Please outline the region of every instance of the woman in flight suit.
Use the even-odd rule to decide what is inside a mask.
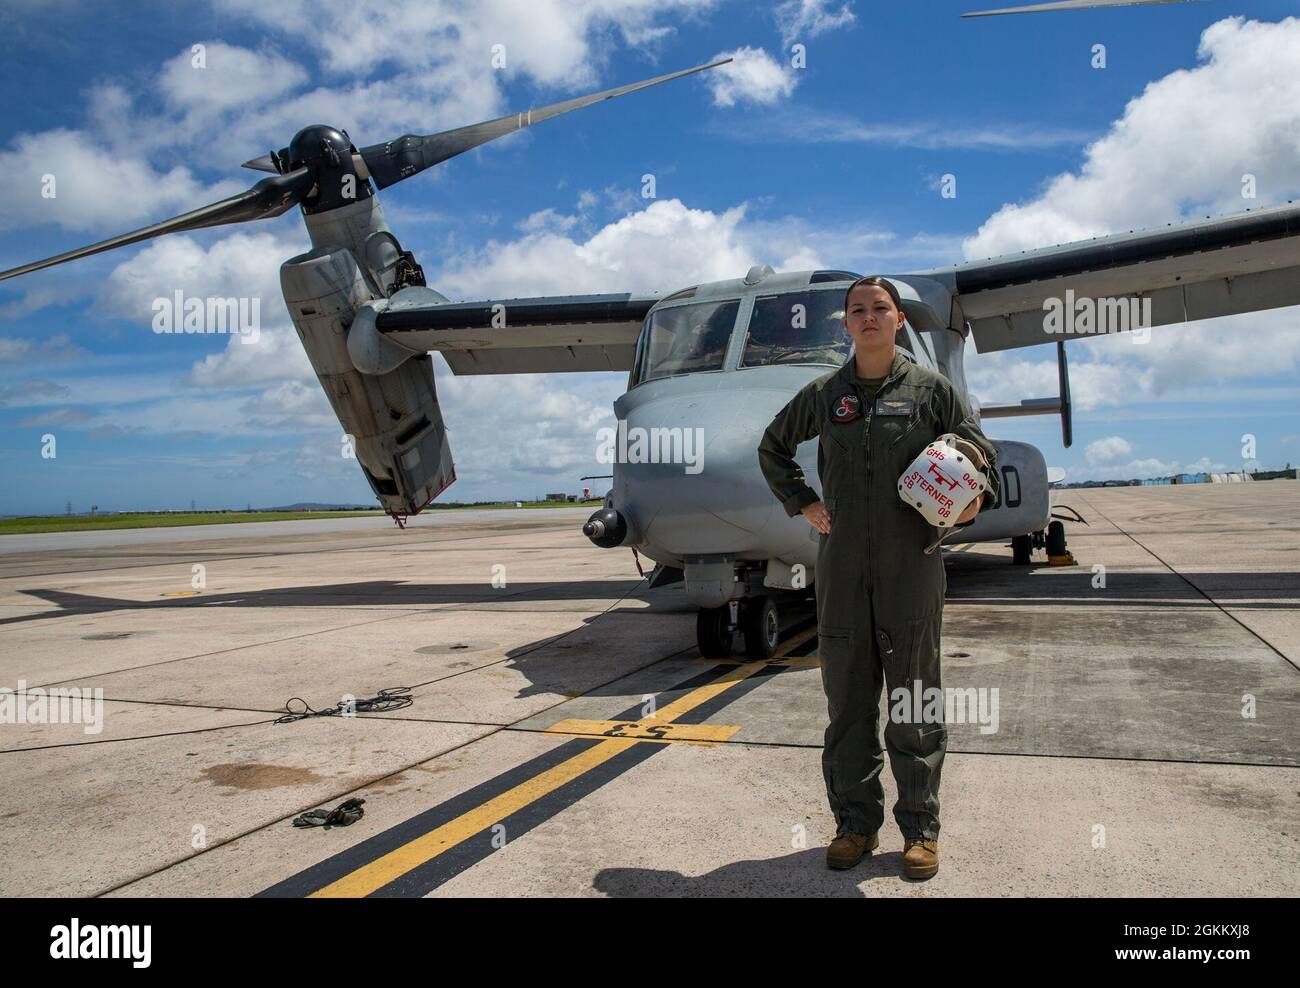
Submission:
[[[896,689],[906,690],[908,712],[913,711],[912,691],[940,688],[940,632],[946,580],[941,551],[925,552],[944,533],[898,497],[898,479],[928,444],[944,433],[953,433],[975,444],[985,456],[990,489],[957,519],[963,525],[997,501],[996,452],[960,394],[943,375],[920,366],[896,347],[895,338],[906,320],[896,287],[881,277],[857,280],[846,292],[844,326],[854,345],[854,356],[841,368],[806,385],[772,420],[757,451],[768,485],[791,517],[801,513],[821,535],[815,576],[820,662],[829,715],[823,750],[823,774],[838,833],[826,853],[829,867],[850,868],[878,844],[878,832],[885,816],[878,716],[882,679],[892,700]],[[893,814],[905,840],[905,869],[909,878],[928,878],[938,871],[939,781],[947,741],[944,723],[912,723],[909,716],[891,716],[883,734],[899,795]],[[794,457],[799,444],[819,437],[818,470],[823,496],[810,487]]]

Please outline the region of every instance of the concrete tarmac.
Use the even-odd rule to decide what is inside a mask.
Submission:
[[[974,700],[962,723],[951,723],[943,782],[940,874],[924,884],[902,878],[902,840],[888,814],[879,852],[850,872],[828,872],[823,848],[833,833],[819,766],[825,707],[808,611],[791,610],[779,657],[768,663],[702,661],[679,585],[646,591],[630,551],[593,549],[578,530],[588,510],[441,513],[402,532],[384,518],[187,528],[0,539],[0,689],[0,730],[0,894],[15,896],[562,896],[1298,895],[1300,887],[1300,482],[1072,490],[1053,494],[1091,523],[1066,525],[1076,567],[1014,567],[1004,544],[957,545],[950,554],[944,631],[944,685]],[[315,709],[410,686],[408,707],[275,723],[293,697]],[[51,690],[102,690],[102,723],[78,723],[48,699]],[[293,818],[362,797],[366,815],[350,827],[294,828]],[[886,769],[887,807],[896,798]]]

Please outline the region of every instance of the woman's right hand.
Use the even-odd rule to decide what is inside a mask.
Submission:
[[[831,523],[829,513],[824,501],[817,501],[802,508],[802,514],[809,523],[822,534],[830,535],[831,530]]]

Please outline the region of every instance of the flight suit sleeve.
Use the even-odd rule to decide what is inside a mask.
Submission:
[[[772,419],[757,450],[760,466],[769,487],[790,517],[798,515],[804,507],[822,499],[807,482],[803,469],[794,458],[798,445],[820,434],[820,422],[817,413],[817,393],[813,387],[805,387]]]
[[[952,433],[975,444],[983,451],[988,463],[986,474],[989,486],[978,513],[991,509],[999,501],[1000,477],[996,462],[997,452],[993,444],[983,433],[978,421],[963,396],[945,379],[945,387],[936,396],[941,424],[941,433]],[[973,523],[973,519],[965,525],[955,527],[961,528]]]

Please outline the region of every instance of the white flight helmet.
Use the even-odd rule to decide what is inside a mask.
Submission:
[[[969,505],[989,489],[989,482],[985,473],[987,462],[978,446],[950,433],[942,435],[928,445],[899,478],[898,487],[900,498],[920,512],[931,526],[949,530]]]

